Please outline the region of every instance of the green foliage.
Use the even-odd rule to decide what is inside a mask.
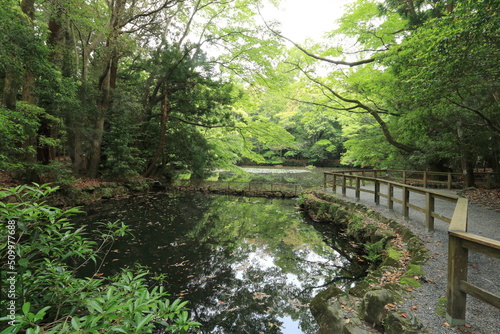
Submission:
[[[199,325],[189,320],[185,303],[178,300],[171,303],[167,298],[168,294],[160,287],[149,288],[145,281],[148,271],[143,268],[135,268],[124,270],[115,276],[106,279],[94,278],[79,278],[75,276],[76,270],[90,261],[97,264],[101,250],[115,239],[127,233],[128,227],[118,222],[102,224],[103,228],[98,231],[101,244],[91,240],[85,231],[85,227],[78,227],[69,220],[69,216],[80,212],[78,208],[60,209],[46,205],[43,198],[57,190],[47,185],[36,185],[19,187],[0,190],[0,210],[3,221],[16,221],[14,235],[8,233],[6,224],[0,225],[0,258],[6,258],[7,249],[15,249],[17,261],[16,269],[17,281],[23,285],[17,288],[18,298],[15,325],[4,329],[3,333],[16,333],[20,331],[28,333],[119,333],[151,333],[156,323],[175,333],[185,333],[189,328]],[[2,297],[1,308],[6,309],[7,298]],[[12,319],[6,318],[0,319],[5,324]]]

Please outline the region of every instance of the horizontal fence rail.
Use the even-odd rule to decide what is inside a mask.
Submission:
[[[447,307],[446,318],[449,324],[453,326],[465,324],[466,306],[466,296],[471,295],[500,309],[500,297],[472,284],[467,281],[468,273],[468,254],[469,250],[481,253],[491,257],[500,258],[500,242],[496,240],[480,236],[467,232],[468,214],[468,201],[464,198],[460,198],[457,203],[451,223],[448,230],[449,239],[448,242],[448,274],[447,297]]]
[[[403,218],[409,219],[409,208],[425,214],[425,226],[427,231],[434,231],[434,218],[436,218],[450,224],[448,231],[448,272],[447,295],[447,307],[446,318],[449,324],[453,326],[465,324],[466,302],[466,294],[471,295],[500,309],[500,297],[476,286],[467,281],[468,255],[469,250],[481,253],[491,257],[500,258],[500,241],[480,236],[467,232],[468,216],[468,200],[457,196],[444,194],[431,190],[408,185],[405,183],[416,180],[408,178],[418,172],[412,172],[399,171],[402,183],[391,180],[394,176],[389,177],[389,172],[382,170],[373,170],[371,171],[352,171],[324,172],[324,188],[331,186],[335,194],[337,187],[341,187],[342,195],[346,196],[347,189],[353,189],[357,200],[360,200],[360,192],[372,193],[374,202],[379,206],[381,197],[387,199],[387,207],[392,210],[395,202],[401,204]],[[455,207],[452,218],[435,211],[435,199],[445,200],[454,203]],[[410,197],[412,193],[423,194],[425,198],[425,207],[420,207],[410,203]],[[432,184],[429,178],[437,172],[420,172],[422,185]],[[453,183],[453,173],[447,173],[446,187],[450,189]],[[395,195],[394,189],[400,189],[399,196]],[[362,186],[373,185],[372,189],[367,189]],[[385,192],[381,192],[381,186],[385,186]]]
[[[430,186],[439,187],[444,187],[448,189],[456,188],[465,184],[465,175],[462,173],[423,171],[390,170],[347,170],[349,171],[324,172],[328,175],[343,173],[350,175],[364,176],[390,180],[405,184],[421,186],[425,188]],[[478,182],[483,183],[488,188],[492,188],[494,181],[494,173],[490,172],[479,172],[480,171],[473,173]]]
[[[374,202],[379,206],[381,198],[386,198],[388,209],[394,210],[394,203],[400,204],[402,208],[402,215],[404,219],[409,219],[410,208],[425,214],[425,226],[427,231],[434,231],[434,220],[437,218],[450,224],[452,217],[448,217],[443,214],[436,211],[435,206],[436,199],[445,200],[455,204],[459,197],[454,195],[447,195],[439,192],[384,179],[355,175],[348,173],[336,173],[325,172],[324,184],[326,188],[330,183],[335,194],[337,186],[341,187],[342,195],[346,195],[348,189],[354,189],[356,199],[360,200],[360,193],[363,192],[373,194]],[[426,199],[424,207],[420,207],[410,203],[410,197],[412,193],[424,195]],[[395,197],[395,189],[399,189],[401,193],[399,197]],[[373,184],[373,189],[364,188],[363,186],[369,184]],[[381,186],[385,186],[385,192],[381,192]],[[331,183],[327,178],[332,177]]]
[[[175,187],[187,188],[191,188],[200,190],[215,191],[240,192],[247,193],[267,193],[289,195],[296,196],[304,190],[302,186],[295,184],[281,184],[271,183],[249,182],[227,181],[217,181],[195,180],[175,180],[171,185]]]

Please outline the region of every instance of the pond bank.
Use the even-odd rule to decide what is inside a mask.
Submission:
[[[366,278],[346,292],[332,286],[316,296],[309,307],[321,327],[320,334],[335,333],[377,333],[381,332],[389,334],[412,333],[421,333],[424,327],[417,320],[395,310],[395,302],[407,296],[409,292],[420,286],[423,275],[420,265],[428,259],[422,241],[407,228],[362,205],[344,201],[336,196],[317,192],[303,196],[301,203],[302,207],[314,220],[322,223],[339,225],[353,242],[360,247],[364,248],[366,260],[373,263]]]

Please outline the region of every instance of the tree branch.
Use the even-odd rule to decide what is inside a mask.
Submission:
[[[314,54],[302,47],[297,43],[278,32],[274,30],[268,25],[267,21],[263,20],[266,26],[272,33],[281,38],[286,40],[291,43],[297,48],[305,54],[310,57],[315,59],[337,65],[342,65],[352,67],[370,63],[374,62],[376,58],[371,58],[363,60],[353,62],[349,62],[331,59],[322,57]]]
[[[335,97],[344,102],[354,104],[354,106],[347,108],[342,109],[351,112],[356,109],[362,109],[372,116],[375,120],[380,126],[384,136],[388,143],[401,150],[409,153],[421,150],[416,147],[405,144],[397,141],[392,135],[387,124],[380,116],[379,111],[372,108],[366,105],[360,101],[355,99],[350,99],[340,95],[330,87],[316,79],[312,77],[308,73],[298,66],[297,66],[300,71],[311,81],[322,87]],[[333,100],[330,96],[329,98]]]

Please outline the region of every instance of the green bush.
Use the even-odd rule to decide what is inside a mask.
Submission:
[[[148,271],[143,268],[137,268],[125,270],[113,277],[99,278],[95,275],[91,278],[77,278],[74,273],[89,261],[97,262],[102,249],[116,238],[128,232],[127,226],[118,222],[103,224],[100,234],[99,243],[91,240],[86,233],[83,227],[79,227],[68,220],[71,215],[80,212],[76,207],[65,210],[49,206],[43,201],[44,197],[58,189],[46,185],[22,186],[0,190],[0,212],[2,219],[0,226],[0,257],[3,262],[2,285],[6,284],[5,279],[15,273],[15,299],[7,294],[13,292],[8,289],[2,289],[0,301],[1,312],[5,313],[12,300],[16,301],[15,316],[8,314],[1,319],[0,333],[151,333],[158,325],[171,333],[186,333],[190,328],[199,326],[198,323],[190,321],[186,303],[179,300],[171,302],[163,288],[158,286],[150,288],[146,282]],[[15,257],[15,264],[10,262]]]

